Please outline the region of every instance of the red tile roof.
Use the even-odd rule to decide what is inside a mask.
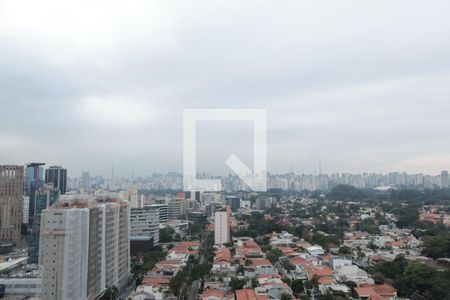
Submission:
[[[242,289],[240,290],[236,290],[236,300],[265,300],[268,298],[264,295],[257,295],[254,290],[255,289]]]
[[[308,278],[310,279],[316,276],[320,278],[323,277],[332,277],[333,274],[331,269],[329,267],[325,266],[307,266],[305,269],[308,274]]]
[[[183,242],[175,246],[171,249],[170,248],[169,253],[184,253],[188,255],[194,255],[198,254],[198,250],[194,250],[197,249],[199,247],[200,243],[195,241],[186,241],[188,242]]]
[[[226,262],[230,262],[231,260],[231,253],[229,249],[228,248],[224,248],[224,249],[219,250],[215,252],[214,263]]]
[[[169,278],[165,277],[145,277],[142,282],[143,285],[149,285],[159,287],[164,286],[168,286],[170,282]]]
[[[204,291],[200,296],[200,299],[205,299],[209,297],[216,297],[221,299],[224,298],[224,293],[218,290],[214,289]]]
[[[369,297],[369,300],[381,300],[390,299],[391,297],[395,297],[397,294],[397,290],[391,286],[387,284],[378,285],[364,284],[360,286],[362,287],[358,287],[354,289],[358,296],[360,297],[364,296]]]
[[[265,266],[268,265],[272,266],[272,264],[269,260],[265,259],[252,259],[251,262],[253,267],[261,266]]]

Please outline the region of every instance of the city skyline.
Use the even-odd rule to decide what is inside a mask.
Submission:
[[[321,159],[325,171],[374,172],[400,170],[437,174],[450,166],[450,146],[446,137],[450,127],[446,113],[450,107],[445,95],[449,95],[450,27],[446,12],[450,9],[448,1],[439,1],[435,4],[381,1],[374,3],[330,3],[325,6],[294,2],[284,5],[249,1],[245,4],[179,3],[173,6],[138,1],[132,5],[93,3],[62,4],[57,1],[43,1],[28,4],[25,11],[21,1],[2,1],[0,24],[0,77],[3,83],[0,89],[0,105],[5,113],[0,121],[0,163],[23,164],[29,161],[45,161],[53,165],[64,165],[75,173],[81,173],[81,166],[89,166],[92,173],[107,175],[114,163],[116,174],[122,176],[134,169],[136,175],[154,171],[182,170],[182,113],[185,108],[266,108],[268,118],[268,171],[277,173],[292,169],[313,173]],[[247,124],[228,125],[208,124],[199,128],[199,171],[221,173],[229,171],[222,158],[234,152],[250,165],[251,129]],[[408,14],[400,14],[407,7]]]
[[[73,300],[405,300],[450,300],[450,117],[450,1],[388,1],[270,1],[266,0],[188,1],[120,1],[0,0],[0,299]]]

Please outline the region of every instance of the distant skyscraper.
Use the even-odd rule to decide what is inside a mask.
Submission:
[[[448,171],[442,171],[441,174],[441,188],[449,188],[449,176]]]
[[[226,205],[230,206],[230,207],[233,212],[237,212],[240,207],[240,199],[236,197],[232,196],[228,196],[230,197],[226,197]]]
[[[221,245],[232,242],[231,241],[230,223],[229,212],[227,211],[216,211],[215,214],[214,223],[215,233],[214,231],[215,239],[215,244],[217,245]]]
[[[45,170],[45,183],[52,183],[54,187],[60,190],[61,195],[63,195],[66,193],[67,185],[67,170],[62,168],[61,166],[52,166]]]
[[[82,187],[85,192],[90,192],[92,188],[91,184],[91,180],[89,172],[86,172],[86,171],[82,173]]]
[[[26,166],[25,190],[25,194],[30,197],[29,206],[29,217],[32,217],[34,215],[35,211],[34,212],[36,197],[35,199],[36,193],[44,184],[44,170],[43,166],[46,165],[43,163],[31,163]]]
[[[255,201],[255,208],[259,210],[263,210],[272,208],[273,202],[272,204],[272,199],[268,197],[263,196],[259,196]]]
[[[23,190],[24,170],[22,166],[6,165],[2,165],[0,168],[0,241],[9,241],[19,245],[21,238],[22,208],[23,206]]]

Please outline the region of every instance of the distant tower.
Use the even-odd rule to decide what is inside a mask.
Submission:
[[[90,175],[89,172],[85,171],[82,174],[82,187],[85,192],[90,192],[92,188]]]
[[[60,190],[61,195],[65,194],[66,193],[67,181],[67,169],[64,169],[60,166],[52,166],[45,170],[45,183],[49,183],[53,184],[54,187]]]
[[[35,211],[36,192],[42,187],[44,186],[44,170],[43,166],[46,165],[43,163],[29,163],[26,167],[25,190],[25,194],[30,197],[29,206],[29,216],[31,217],[34,215]]]
[[[441,174],[441,188],[449,188],[449,178],[448,171],[442,171]]]
[[[1,165],[0,168],[0,192],[0,241],[9,241],[15,243],[16,245],[20,245],[21,235],[22,211],[23,203],[23,182],[24,170],[22,166]]]
[[[112,165],[111,174],[111,183],[110,190],[113,191],[115,187],[114,178],[114,165]]]

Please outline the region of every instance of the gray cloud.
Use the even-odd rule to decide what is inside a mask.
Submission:
[[[134,168],[137,175],[155,171],[182,170],[182,112],[184,108],[258,107],[268,109],[268,164],[271,172],[286,172],[291,166],[298,172],[314,172],[321,159],[324,171],[381,171],[400,170],[435,173],[450,166],[449,120],[450,70],[450,3],[446,1],[379,1],[375,2],[345,1],[334,2],[208,1],[134,1],[130,3],[111,1],[43,1],[36,2],[2,0],[0,6],[0,163],[23,163],[36,160],[66,165],[74,177],[87,168],[94,173],[109,174],[113,162],[117,172],[127,176]],[[206,126],[202,131],[202,145],[207,151],[198,154],[204,159],[199,166],[204,171],[229,172],[220,162],[228,150],[238,152],[251,166],[251,155],[246,154],[251,146],[246,134],[239,135],[225,126]]]

